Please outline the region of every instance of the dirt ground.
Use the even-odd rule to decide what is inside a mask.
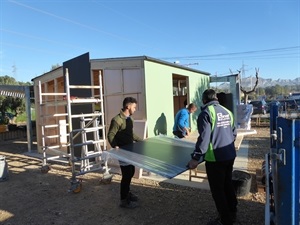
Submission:
[[[56,164],[52,164],[52,169],[46,174],[41,173],[41,161],[34,158],[28,157],[22,154],[27,151],[27,144],[25,139],[16,141],[5,141],[0,143],[0,155],[4,155],[9,166],[9,181],[0,182],[0,225],[75,225],[79,224],[90,225],[98,224],[107,225],[150,225],[154,224],[161,225],[170,224],[174,225],[193,224],[205,225],[208,221],[217,217],[215,206],[209,191],[145,179],[133,179],[131,190],[139,196],[139,207],[135,209],[125,209],[119,208],[119,189],[120,175],[115,175],[110,184],[103,184],[99,181],[102,175],[95,173],[84,174],[81,193],[69,193],[71,172],[70,167]],[[252,184],[250,193],[246,196],[239,197],[238,220],[236,224],[249,225],[264,225],[265,192],[257,192],[255,177],[256,169],[260,169],[265,155],[269,150],[269,127],[253,127],[257,130],[257,134],[247,136],[243,139],[249,141],[249,154],[248,171],[252,176]]]

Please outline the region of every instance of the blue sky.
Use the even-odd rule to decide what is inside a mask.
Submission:
[[[243,77],[255,75],[255,68],[259,68],[259,76],[264,78],[281,79],[293,79],[300,76],[300,0],[294,0],[191,0],[131,0],[93,0],[0,0],[0,76],[8,75],[25,82],[50,70],[52,65],[60,64],[83,53],[90,52],[90,59],[118,57],[139,56],[145,55],[171,62],[177,61],[181,64],[210,73],[214,76],[223,76],[244,68]]]

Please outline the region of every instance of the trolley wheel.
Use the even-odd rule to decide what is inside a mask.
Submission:
[[[51,170],[51,169],[49,165],[45,165],[41,167],[41,172],[44,173],[49,173],[47,172]]]
[[[100,183],[105,184],[110,184],[112,180],[113,176],[112,174],[104,174],[101,180],[100,179]]]
[[[70,187],[69,192],[78,193],[81,191],[82,187],[82,179],[78,179],[80,180],[75,180],[71,181],[71,189]]]
[[[75,186],[77,187],[73,187],[75,188],[71,191],[74,193],[78,193],[81,192],[82,187],[82,183],[80,183]]]

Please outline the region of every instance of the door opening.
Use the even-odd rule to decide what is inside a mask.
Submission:
[[[188,78],[189,77],[180,75],[174,74],[173,75],[173,94],[174,112],[174,117],[179,109],[180,109],[187,106],[190,102],[189,101],[189,95],[188,82]]]

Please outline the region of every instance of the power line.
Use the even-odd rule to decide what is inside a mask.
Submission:
[[[234,59],[234,57],[241,57],[241,55],[245,55],[249,57],[253,54],[262,54],[260,55],[254,55],[251,57],[260,57],[260,56],[264,57],[268,56],[272,57],[277,56],[283,56],[282,54],[289,56],[292,55],[297,55],[294,57],[300,57],[300,46],[291,46],[293,47],[289,47],[270,49],[261,50],[249,51],[240,52],[228,53],[214,54],[208,55],[188,56],[167,57],[165,57],[160,58],[165,60],[178,59],[193,60],[198,59],[207,60],[226,59]],[[274,53],[271,55],[262,55],[266,53]],[[286,51],[296,51],[294,52],[286,53],[288,52]],[[228,56],[233,56],[232,58],[228,58]],[[219,58],[222,57],[224,58]]]
[[[77,26],[103,34],[121,40],[135,44],[140,46],[147,47],[152,47],[144,43],[138,42],[120,35],[103,30],[96,27],[85,24],[68,18],[43,10],[36,8],[14,0],[7,0],[10,2],[33,11],[52,17],[56,19],[61,20],[65,22],[70,23]],[[161,50],[162,49],[156,48],[157,50]]]

